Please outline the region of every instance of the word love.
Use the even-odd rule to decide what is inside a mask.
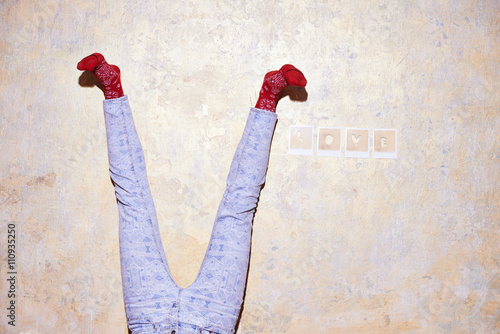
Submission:
[[[370,150],[373,158],[386,158],[397,159],[397,129],[374,129],[372,130],[364,128],[346,128],[343,132],[342,128],[334,127],[318,127],[316,133],[316,151],[318,156],[331,157],[341,157],[343,152],[345,157],[354,158],[370,158]],[[314,149],[314,126],[290,126],[289,147],[289,154],[300,155],[313,155]]]

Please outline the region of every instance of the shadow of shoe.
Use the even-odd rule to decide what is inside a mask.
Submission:
[[[103,86],[91,71],[84,71],[83,72],[79,78],[78,82],[81,87],[92,87],[97,86],[100,90],[104,92]]]
[[[278,102],[283,98],[287,96],[293,101],[300,102],[304,102],[307,100],[308,96],[307,90],[303,87],[293,86],[291,85],[282,90],[278,97]]]

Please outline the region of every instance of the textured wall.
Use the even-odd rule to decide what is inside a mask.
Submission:
[[[239,333],[498,333],[500,322],[499,220],[500,216],[499,5],[496,0],[396,1],[150,1],[3,0],[0,5],[0,222],[0,314],[1,333],[127,333],[121,293],[117,229],[117,210],[108,174],[101,90],[89,86],[88,78],[75,69],[77,61],[96,50],[121,67],[124,89],[129,96],[148,164],[151,187],[156,201],[164,245],[175,277],[184,287],[193,281],[203,257],[232,155],[240,137],[249,107],[255,104],[263,75],[287,62],[297,65],[309,79],[307,102],[300,103],[284,98],[278,106],[279,117],[266,184],[255,220],[250,273]],[[366,159],[287,155],[289,125],[379,128],[398,129],[398,159]],[[7,257],[8,224],[16,224],[16,327],[7,325],[8,290]]]

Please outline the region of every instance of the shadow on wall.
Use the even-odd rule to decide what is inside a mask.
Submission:
[[[278,97],[278,103],[283,98],[287,96],[289,96],[290,100],[298,102],[304,102],[308,99],[308,94],[305,88],[306,87],[290,86],[289,86],[282,90]]]
[[[97,86],[104,93],[103,85],[102,85],[92,72],[88,71],[83,71],[83,72],[79,78],[78,84],[82,87],[92,87]]]

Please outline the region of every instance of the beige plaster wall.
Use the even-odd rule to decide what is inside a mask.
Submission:
[[[244,309],[238,333],[498,333],[500,325],[499,210],[500,193],[499,100],[499,1],[360,1],[149,1],[3,0],[0,4],[0,281],[0,333],[127,333],[121,293],[116,205],[108,174],[101,92],[76,70],[78,60],[97,50],[122,69],[123,85],[130,98],[146,157],[166,252],[175,278],[185,287],[193,281],[204,254],[230,162],[250,107],[256,102],[263,75],[287,62],[297,65],[309,79],[307,102],[300,103],[284,98],[277,107],[279,115],[266,187],[263,191],[254,224],[252,256]],[[289,125],[379,128],[398,129],[398,159],[366,159],[287,155]],[[8,289],[7,224],[16,224],[16,327],[7,325]]]

